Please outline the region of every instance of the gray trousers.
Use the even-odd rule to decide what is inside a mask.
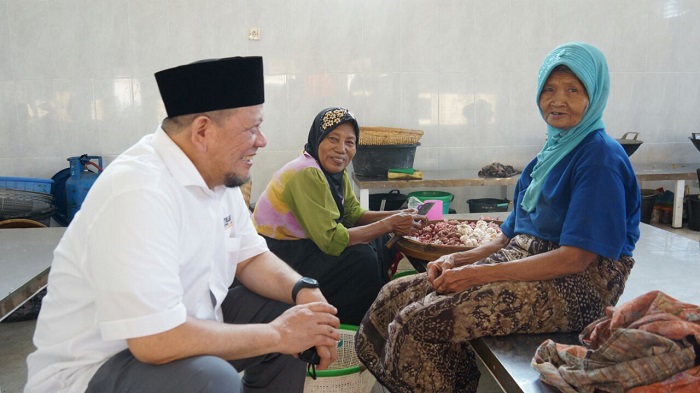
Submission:
[[[140,362],[127,349],[115,355],[99,368],[89,384],[86,393],[138,393],[161,392],[177,393],[204,392],[303,392],[306,364],[292,356],[275,353],[252,358],[228,361],[215,356],[197,356],[176,361],[161,365],[152,365]],[[292,306],[256,295],[241,285],[230,289],[222,307],[225,322],[235,324],[268,323]],[[238,374],[244,371],[243,378]]]

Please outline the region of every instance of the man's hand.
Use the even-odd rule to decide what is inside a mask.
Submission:
[[[336,316],[337,310],[329,304],[321,302],[316,302],[298,305],[289,309],[269,324],[278,332],[280,339],[280,353],[296,355],[312,347],[316,347],[317,352],[321,359],[317,369],[321,370],[326,368],[337,359],[337,343],[340,338],[338,328],[340,323]]]
[[[321,359],[320,364],[316,368],[319,370],[323,370],[328,368],[337,358],[337,341],[331,346],[316,346],[316,350]]]

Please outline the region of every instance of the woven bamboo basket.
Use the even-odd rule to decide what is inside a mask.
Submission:
[[[252,187],[252,180],[250,180],[239,187],[243,195],[244,200],[246,204],[246,206],[250,206],[250,202]]]
[[[351,325],[341,324],[339,331],[341,339],[338,345],[338,359],[326,370],[317,370],[317,378],[314,380],[307,374],[305,382],[304,393],[370,393],[376,381],[373,375],[362,366],[355,353],[354,346],[354,336],[358,327]]]
[[[360,127],[360,132],[359,145],[391,145],[412,144],[416,144],[425,133],[421,130],[386,127]]]
[[[28,219],[38,221],[46,226],[50,225],[50,219],[55,210],[53,194],[15,189],[0,188],[0,220],[17,219]]]
[[[0,221],[0,228],[44,228],[48,226],[40,222],[34,220],[26,219],[8,219],[6,220]]]

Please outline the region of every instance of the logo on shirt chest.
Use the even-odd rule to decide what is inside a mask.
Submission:
[[[224,220],[224,228],[225,230],[233,227],[232,217],[229,215],[225,217],[224,216],[223,222]]]

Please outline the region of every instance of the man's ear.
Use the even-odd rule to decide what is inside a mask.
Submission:
[[[201,152],[206,152],[212,135],[210,134],[215,131],[211,128],[213,121],[207,116],[203,115],[199,115],[192,121],[190,133],[190,140],[197,150]]]

